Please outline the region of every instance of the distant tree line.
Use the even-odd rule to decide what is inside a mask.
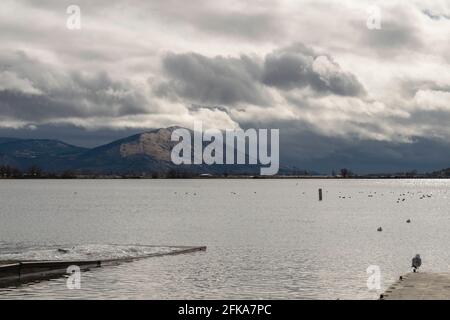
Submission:
[[[0,177],[3,178],[18,178],[22,177],[23,173],[18,169],[17,168],[6,165],[7,166],[4,165],[0,166]]]
[[[61,178],[63,179],[76,178],[76,174],[68,170],[58,173],[45,172],[38,166],[34,165],[30,167],[26,170],[21,170],[15,167],[7,165],[0,165],[0,178],[13,178],[20,179],[18,178],[26,179],[24,178],[30,179],[37,178],[35,179],[50,178]]]
[[[335,170],[332,171],[332,177],[339,178],[450,178],[450,168],[437,171],[429,173],[420,173],[416,170],[407,171],[403,172],[389,173],[360,174],[356,174],[346,168],[342,168],[337,175]]]
[[[184,169],[170,169],[166,171],[144,172],[125,172],[116,173],[112,171],[104,173],[84,171],[83,172],[67,170],[59,172],[48,172],[36,165],[32,165],[28,169],[24,170],[8,165],[0,165],[0,179],[64,179],[87,178],[112,178],[135,179],[141,178],[162,179],[185,179],[203,177],[220,178],[237,177],[269,178],[271,177],[263,177],[249,173],[231,174],[226,172],[222,174],[204,174]],[[385,173],[360,175],[353,173],[350,169],[342,168],[337,174],[334,169],[331,174],[331,178],[450,178],[450,168],[430,173],[419,173],[415,170],[397,173]],[[297,170],[287,173],[283,176],[301,177],[316,176],[308,171]]]
[[[20,170],[19,168],[8,165],[0,165],[0,179],[63,179],[86,178],[145,178],[160,179],[158,178],[166,179],[181,179],[194,178],[199,175],[189,171],[172,169],[164,172],[144,172],[138,173],[136,172],[116,173],[112,171],[104,173],[84,171],[80,172],[72,171],[68,170],[60,172],[49,172],[45,171],[36,165],[31,166],[25,170]]]

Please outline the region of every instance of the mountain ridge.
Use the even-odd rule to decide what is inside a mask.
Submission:
[[[239,173],[255,174],[259,171],[260,165],[177,165],[173,164],[170,157],[172,148],[179,142],[171,140],[171,135],[174,130],[182,127],[172,126],[167,128],[151,129],[92,148],[77,147],[58,140],[46,139],[32,139],[0,138],[0,165],[8,165],[16,167],[21,170],[26,170],[32,166],[37,166],[46,171],[59,172],[70,170],[77,173],[108,174],[146,174],[167,172],[173,170],[183,171],[198,174],[205,173],[214,174]]]
[[[177,142],[170,141],[170,133],[174,130],[182,127],[173,127],[151,129],[106,143],[92,148],[79,147],[59,140],[45,139],[23,139],[11,137],[0,137],[0,166],[10,166],[25,172],[32,166],[37,166],[46,172],[57,173],[68,171],[82,175],[86,174],[138,176],[166,173],[172,171],[185,172],[196,175],[204,173],[216,175],[237,174],[245,174],[254,175],[260,173],[261,165],[176,165],[171,162],[170,157],[171,149]],[[290,150],[292,155],[296,143],[291,141],[282,148],[280,156],[285,162],[281,161],[279,174],[298,175],[318,175],[325,173],[338,172],[342,168],[346,168],[354,172],[368,176],[410,175],[418,167],[410,159],[415,159],[416,164],[433,156],[433,151],[432,141],[418,141],[420,147],[428,152],[420,152],[417,160],[410,145],[402,146],[392,145],[390,150],[404,150],[398,154],[406,154],[410,158],[398,158],[389,160],[388,155],[379,154],[375,159],[371,159],[374,151],[383,147],[376,143],[365,143],[355,149],[342,149],[327,156],[315,157],[313,161],[301,160],[302,150],[298,151],[300,158],[293,159],[286,159],[284,152]],[[448,176],[446,161],[442,162],[416,173],[439,177]],[[380,167],[383,160],[395,165],[395,171],[380,169],[376,171],[366,172],[356,166],[366,162],[374,167]],[[450,153],[446,151],[447,146],[443,145],[442,154]],[[331,169],[321,169],[321,166],[326,166]]]

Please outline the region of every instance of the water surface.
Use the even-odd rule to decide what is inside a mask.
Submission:
[[[0,180],[0,255],[33,253],[35,257],[51,248],[77,246],[104,246],[112,244],[193,245],[207,245],[208,251],[184,255],[150,258],[82,273],[82,289],[67,290],[65,278],[0,289],[0,298],[62,298],[192,299],[375,299],[380,291],[367,289],[367,266],[379,265],[382,276],[382,290],[409,270],[410,259],[418,252],[423,256],[423,270],[448,272],[450,259],[449,180],[290,180],[231,179],[227,180]],[[324,201],[318,202],[318,188],[324,188]],[[376,232],[381,225],[383,232]]]

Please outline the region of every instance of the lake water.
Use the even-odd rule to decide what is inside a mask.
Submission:
[[[231,179],[227,180],[0,180],[0,255],[40,253],[58,246],[95,246],[100,249],[110,244],[193,245],[207,245],[207,251],[189,254],[145,259],[97,269],[82,273],[81,290],[68,290],[65,277],[0,289],[0,298],[33,298],[193,299],[376,299],[380,291],[367,289],[367,268],[372,264],[380,267],[382,284],[381,291],[410,269],[411,258],[417,253],[421,253],[424,271],[449,271],[450,257],[450,180],[288,180]],[[324,201],[318,202],[318,188],[324,188]],[[383,232],[376,232],[381,225]]]

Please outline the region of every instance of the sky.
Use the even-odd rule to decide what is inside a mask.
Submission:
[[[177,125],[191,128],[194,121],[203,121],[204,128],[279,128],[281,161],[301,168],[325,171],[346,165],[362,172],[391,171],[406,169],[432,170],[450,166],[450,0],[411,1],[345,1],[313,0],[243,1],[180,0],[120,1],[3,0],[0,11],[0,136],[36,138],[55,138],[82,146],[94,146],[150,129]],[[66,9],[73,4],[80,8],[80,29],[68,28],[67,23],[74,15]]]

